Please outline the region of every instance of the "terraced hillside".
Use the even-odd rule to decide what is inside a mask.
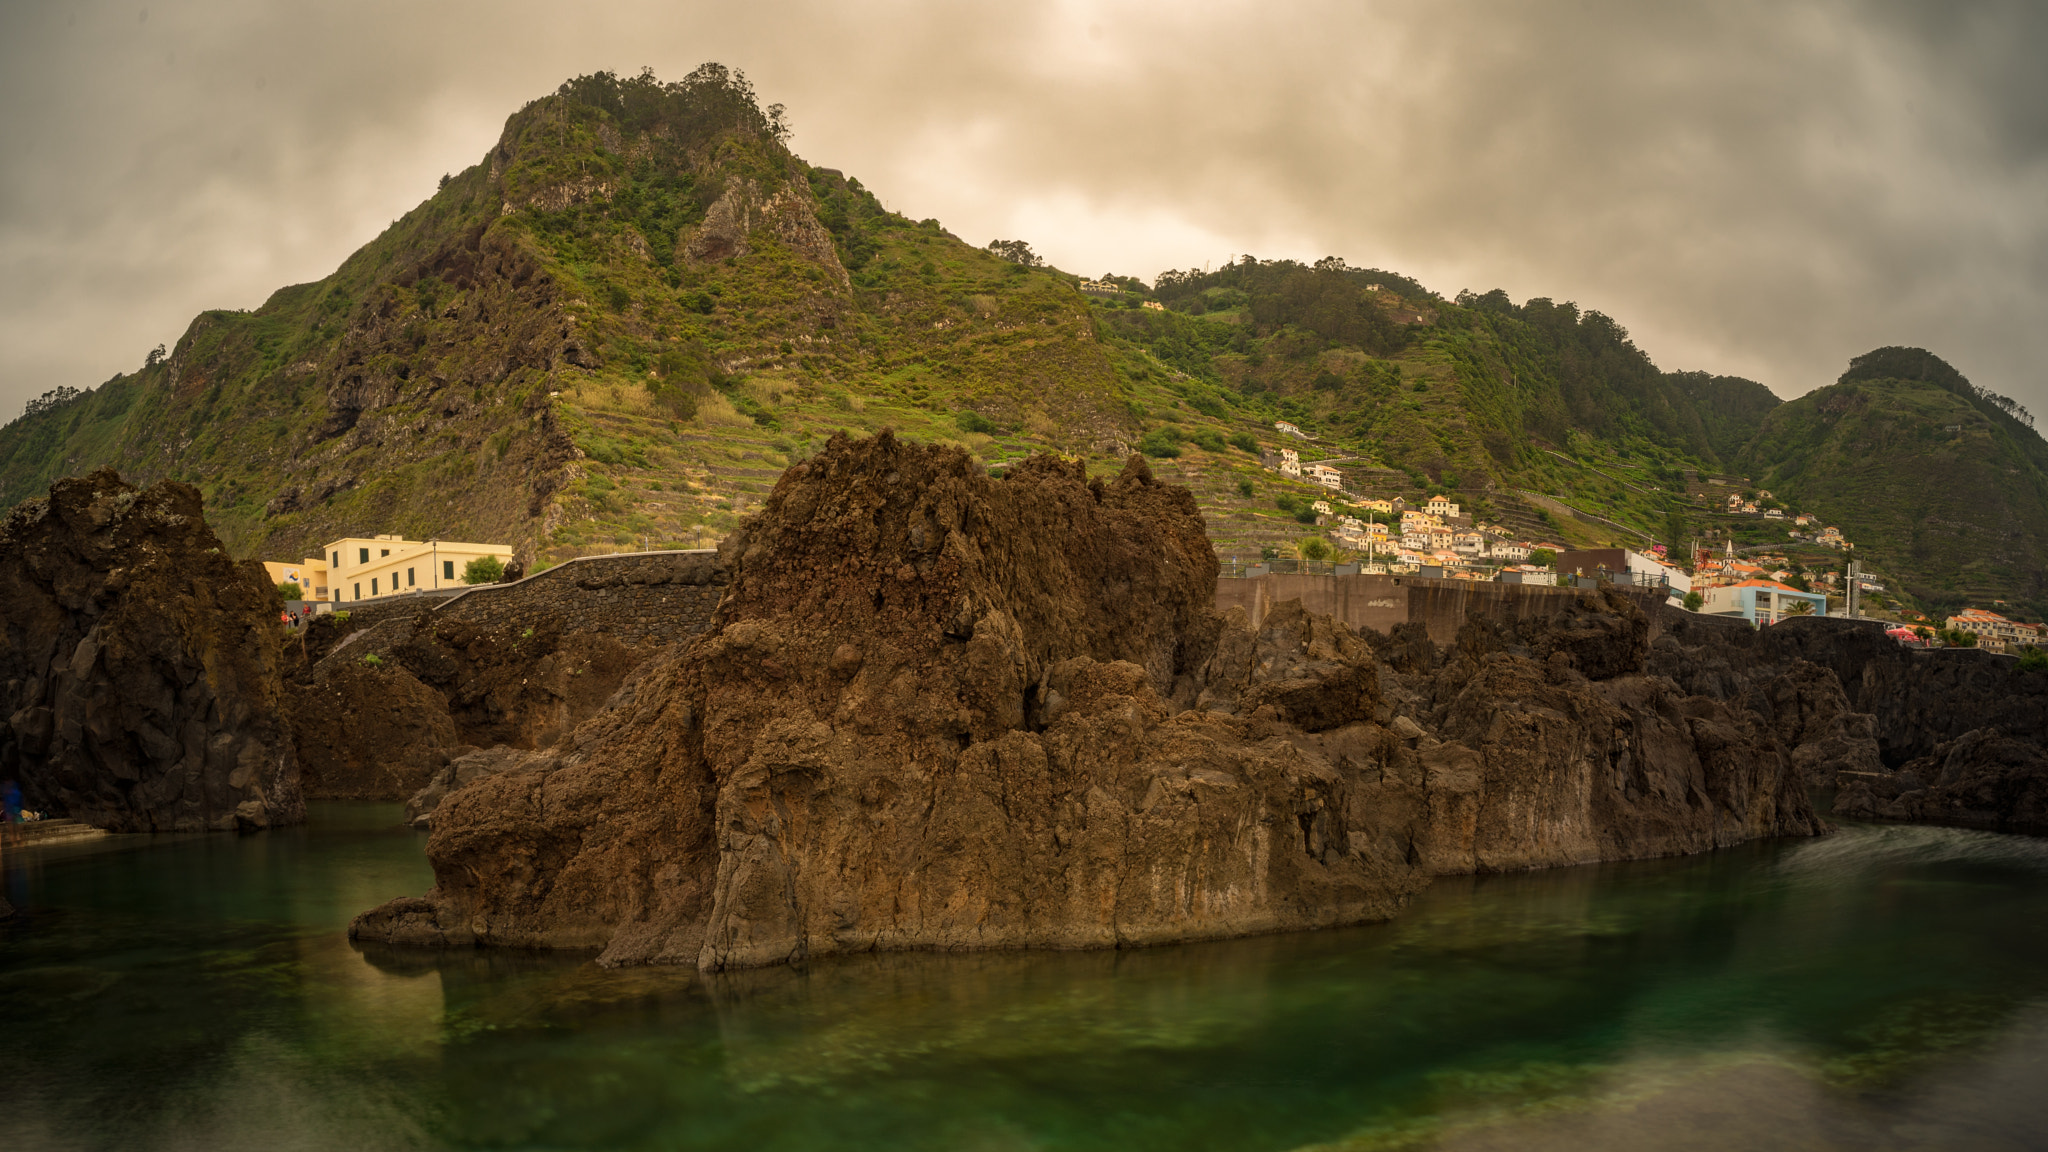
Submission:
[[[1946,362],[1919,349],[1887,348],[1857,358],[1837,382],[1773,410],[1746,451],[1747,463],[1773,492],[1801,503],[1840,509],[1859,547],[1889,558],[1906,577],[1908,594],[1932,608],[2006,600],[2040,611],[2048,605],[2048,449],[2024,412],[2010,401],[1979,391]]]
[[[282,289],[256,311],[204,313],[170,350],[92,390],[56,389],[0,432],[0,502],[39,495],[53,478],[110,463],[141,482],[172,476],[200,485],[220,535],[241,554],[294,558],[337,536],[383,533],[508,541],[530,562],[644,546],[701,544],[724,536],[786,469],[840,429],[961,443],[992,467],[1034,450],[1060,451],[1106,471],[1136,448],[1199,496],[1219,553],[1250,556],[1315,532],[1298,507],[1321,493],[1260,464],[1283,446],[1340,469],[1347,489],[1368,496],[1451,494],[1479,516],[1570,545],[1676,543],[1719,531],[1759,544],[1767,525],[1726,523],[1684,496],[1686,470],[1764,475],[1867,546],[1859,555],[1934,599],[2041,597],[2042,553],[2027,497],[1987,496],[1985,485],[2027,485],[2036,435],[1966,385],[1946,393],[2018,448],[2006,474],[1885,437],[1852,439],[1871,478],[1848,487],[1803,469],[1822,440],[1805,414],[1749,380],[1661,370],[1612,318],[1565,302],[1465,293],[1449,299],[1395,272],[1247,257],[1218,270],[1113,278],[1112,290],[1038,263],[1021,241],[973,247],[939,225],[886,212],[859,181],[791,154],[780,108],[763,109],[740,74],[709,64],[676,83],[601,74],[579,78],[513,114],[490,151],[321,281]],[[1942,526],[1907,529],[1901,503],[1870,504],[1892,451],[1913,452],[1914,491],[2004,510],[1941,547]]]

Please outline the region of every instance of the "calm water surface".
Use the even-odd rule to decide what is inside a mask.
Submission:
[[[354,912],[430,885],[419,835],[396,827],[397,806],[328,804],[291,832],[43,848],[8,859],[5,894],[30,913],[0,929],[0,1149],[1205,1149],[2048,1148],[2048,841],[1942,829],[1851,827],[1825,840],[1766,844],[1704,857],[1439,883],[1395,923],[1367,928],[1113,954],[887,956],[709,979],[678,971],[601,972],[582,959],[507,953],[357,949],[342,934]]]

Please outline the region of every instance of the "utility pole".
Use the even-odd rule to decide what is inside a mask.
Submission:
[[[1845,595],[1846,615],[1853,620],[1857,615],[1856,606],[1858,590],[1857,584],[1858,574],[1858,563],[1853,559],[1849,559],[1845,565],[1846,585]]]

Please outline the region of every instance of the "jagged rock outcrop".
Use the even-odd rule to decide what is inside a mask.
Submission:
[[[1834,809],[1845,816],[1869,819],[1943,823],[2005,831],[2048,834],[2048,754],[2037,740],[2016,737],[1998,727],[1974,729],[1893,771],[1844,772],[1839,778],[1841,787]]]
[[[281,700],[279,605],[262,565],[230,560],[205,522],[197,489],[169,481],[141,491],[104,469],[52,485],[48,498],[17,507],[0,532],[0,773],[20,779],[28,807],[58,813],[111,831],[188,831],[270,827],[303,819],[296,756]]]
[[[440,620],[427,608],[356,629],[321,616],[291,650],[289,706],[297,739],[304,792],[309,798],[403,800],[421,791],[457,757],[476,747],[507,746],[524,750],[552,745],[595,712],[654,651],[601,632],[495,628],[460,620]]]
[[[1938,822],[2016,831],[2045,831],[2042,804],[2048,790],[2048,677],[2020,669],[2017,660],[1974,649],[1914,650],[1900,647],[1871,624],[1844,620],[1793,619],[1762,630],[1674,613],[1656,647],[1651,668],[1758,717],[1796,747],[1795,758],[1808,785],[1840,787],[1834,811],[1853,818]]]
[[[1374,637],[1285,605],[1260,625],[1212,611],[1216,563],[1189,493],[1156,483],[1137,458],[1113,482],[1044,456],[990,479],[957,450],[907,446],[886,435],[858,443],[841,436],[784,476],[764,508],[722,546],[732,581],[712,633],[669,650],[567,741],[480,776],[439,802],[428,847],[437,887],[359,916],[351,935],[396,944],[589,947],[607,964],[684,963],[723,969],[878,948],[1121,947],[1387,918],[1433,874],[1695,851],[1758,836],[1821,831],[1774,729],[1644,672],[1649,622],[1625,598],[1589,595],[1557,619],[1508,629],[1474,626],[1447,655],[1414,636]]]
[[[529,759],[529,753],[506,745],[483,749],[464,747],[447,750],[448,761],[433,774],[426,785],[417,791],[407,800],[405,812],[406,823],[419,830],[431,830],[433,813],[448,794],[485,776],[506,770]]]

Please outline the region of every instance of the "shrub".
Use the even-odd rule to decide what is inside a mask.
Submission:
[[[2023,670],[2030,672],[2048,672],[2048,649],[2037,647],[2029,647],[2021,655],[2019,661],[2019,667]]]
[[[503,562],[494,556],[482,556],[470,560],[463,569],[462,580],[467,585],[493,584],[499,581],[503,575],[504,569]]]
[[[1238,490],[1241,496],[1247,498],[1251,498],[1254,494],[1254,484],[1248,479],[1241,479],[1238,484]]]
[[[1704,598],[1702,594],[1696,591],[1689,591],[1683,599],[1683,608],[1689,612],[1698,612],[1704,604]]]
[[[621,284],[611,284],[608,289],[608,301],[613,311],[624,311],[630,306],[632,299],[630,292]]]
[[[1280,510],[1290,513],[1296,512],[1299,507],[1298,499],[1292,494],[1284,493],[1275,498],[1275,504]]]
[[[289,601],[299,600],[303,598],[303,589],[299,584],[293,581],[281,581],[276,586],[277,592],[282,599]]]
[[[999,429],[993,421],[978,412],[967,410],[956,415],[955,423],[963,432],[990,435],[995,434]]]
[[[1213,418],[1220,418],[1224,415],[1226,410],[1222,401],[1214,396],[1207,394],[1199,394],[1188,398],[1188,403],[1194,410]]]
[[[1247,432],[1241,431],[1232,435],[1229,439],[1230,444],[1252,455],[1257,456],[1261,453],[1257,440]]]
[[[1220,432],[1214,429],[1200,429],[1190,434],[1188,439],[1197,446],[1209,452],[1221,453],[1226,450],[1226,445]]]
[[[370,653],[363,656],[361,662],[365,666],[373,669],[382,667],[383,662],[380,656],[375,653]]]
[[[1179,429],[1173,425],[1163,425],[1146,433],[1139,443],[1139,449],[1143,454],[1157,458],[1169,458],[1178,457],[1181,453],[1178,445],[1182,437]]]
[[[1556,553],[1549,549],[1534,549],[1531,554],[1528,563],[1540,567],[1552,567],[1556,562]]]
[[[1319,561],[1327,559],[1330,554],[1329,544],[1320,537],[1313,536],[1303,539],[1298,546],[1298,551],[1303,559],[1311,561]]]

